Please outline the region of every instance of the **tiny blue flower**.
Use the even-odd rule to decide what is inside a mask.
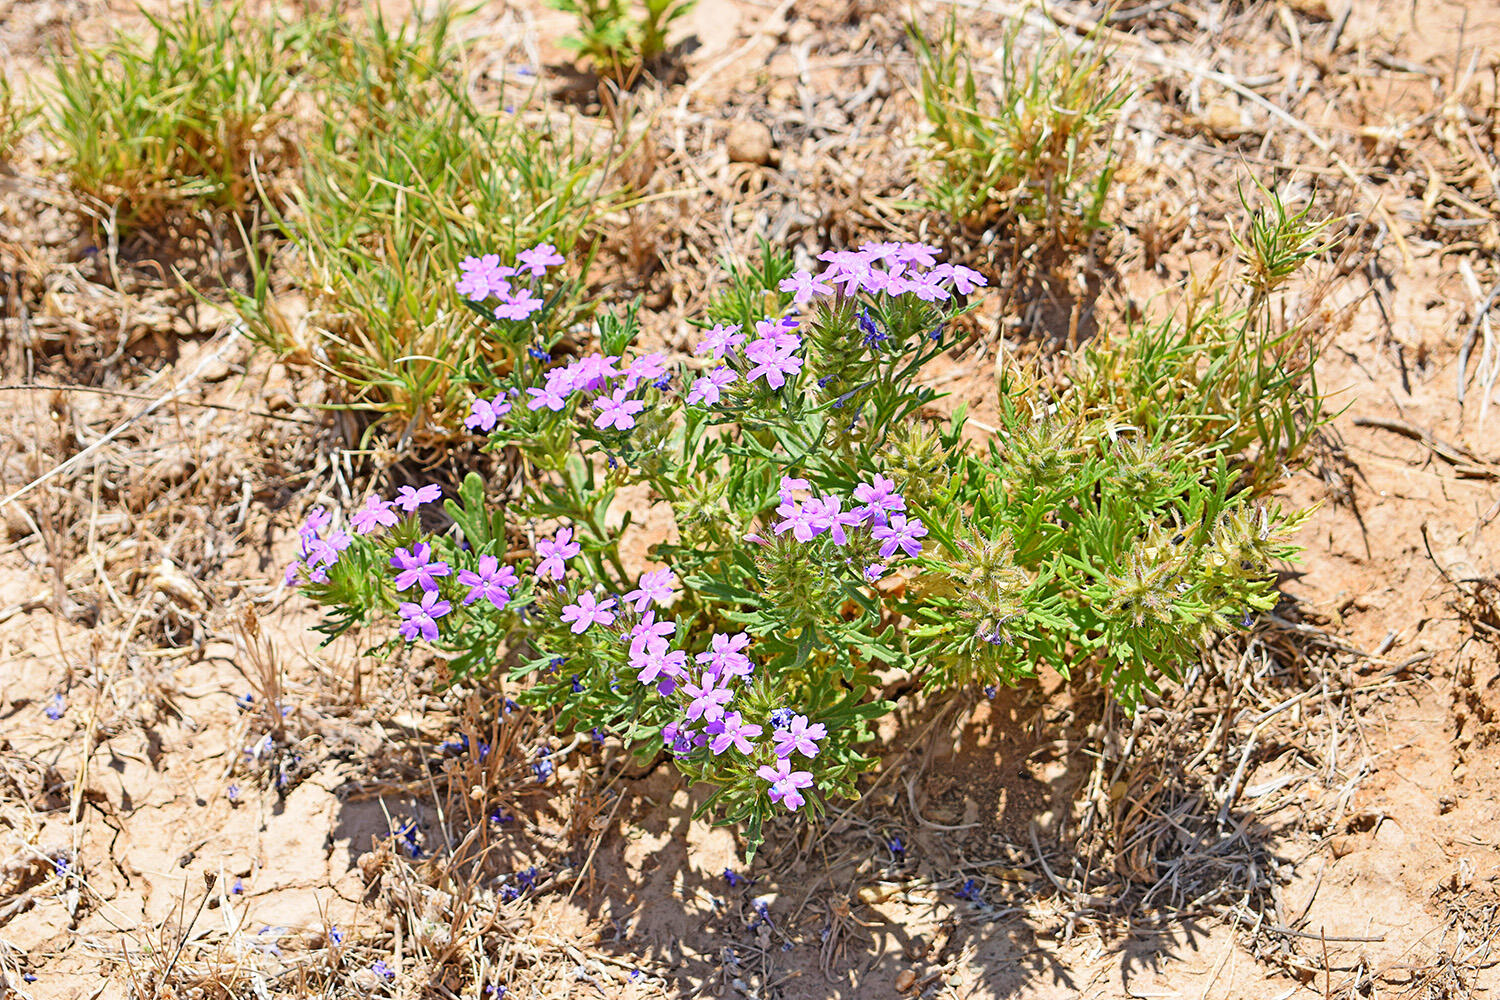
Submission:
[[[61,693],[55,693],[49,705],[45,710],[45,715],[49,720],[56,721],[62,718],[66,711],[66,701]]]
[[[583,690],[583,686],[581,683],[577,674],[573,674],[571,678],[571,688],[573,693],[581,693]]]
[[[731,888],[735,888],[747,880],[730,868],[726,868],[723,872],[723,877],[726,882]]]
[[[343,944],[344,936],[338,926],[333,926],[328,929],[327,936],[328,940],[335,946]]]
[[[379,977],[389,982],[394,980],[395,976],[395,972],[382,960],[377,960],[371,967],[370,971]]]

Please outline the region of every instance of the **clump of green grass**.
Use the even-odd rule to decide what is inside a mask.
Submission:
[[[929,160],[922,205],[944,214],[971,232],[1013,227],[1023,237],[1065,247],[1081,246],[1101,225],[1116,162],[1110,126],[1127,93],[1108,65],[1106,48],[1092,41],[1074,47],[1059,38],[1028,54],[1018,44],[1019,20],[1005,37],[997,56],[998,77],[993,89],[981,85],[967,39],[961,33],[956,18],[950,17],[940,35],[931,39],[914,22],[908,29],[918,57],[920,104],[928,126],[922,139]]]
[[[59,60],[55,93],[45,123],[76,189],[112,206],[120,230],[159,225],[178,210],[216,209],[242,214],[256,196],[256,176],[269,177],[294,157],[294,148],[281,129],[293,80],[288,62],[292,33],[277,20],[244,25],[239,7],[194,0],[172,18],[149,18],[156,33],[154,40],[122,39],[100,49],[81,48],[73,61]]]
[[[564,39],[563,44],[575,51],[599,74],[623,81],[632,77],[642,69],[659,62],[669,49],[668,36],[671,25],[694,8],[696,0],[548,0],[548,5],[557,10],[574,14],[578,22],[578,34]]]
[[[582,317],[571,286],[561,290],[539,323],[507,340],[480,324],[453,289],[464,257],[488,253],[513,254],[525,246],[549,241],[566,255],[595,238],[599,219],[623,204],[597,143],[535,110],[485,110],[441,71],[458,60],[446,17],[391,28],[375,13],[366,24],[318,43],[308,67],[327,110],[306,151],[300,186],[277,225],[289,243],[283,258],[308,298],[309,310],[298,342],[280,320],[263,271],[249,294],[235,297],[254,335],[284,352],[302,349],[339,384],[345,405],[389,416],[388,429],[417,444],[443,439],[459,428],[475,381],[491,369],[507,370],[532,339],[545,344]]]

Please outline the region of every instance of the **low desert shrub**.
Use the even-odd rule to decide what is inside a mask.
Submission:
[[[1253,291],[1235,294],[1240,308],[1207,307],[1171,324],[1129,329],[1078,354],[1049,379],[1017,363],[997,375],[998,429],[981,435],[961,407],[941,417],[923,369],[946,350],[953,323],[986,280],[920,244],[886,243],[823,254],[823,270],[790,272],[776,253],[737,271],[689,361],[637,349],[634,309],[598,313],[596,352],[565,357],[555,336],[538,342],[471,405],[468,428],[520,462],[501,506],[491,506],[476,475],[443,503],[452,527],[432,532],[417,512],[443,497],[436,483],[368,500],[341,522],[320,508],[303,525],[303,552],[286,577],[327,607],[329,634],[388,618],[400,626],[379,652],[417,641],[441,651],[456,679],[506,669],[527,702],[554,712],[557,725],[617,740],[648,758],[665,751],[686,775],[715,789],[704,808],[743,825],[752,852],[773,809],[820,809],[829,797],[855,795],[874,721],[891,709],[882,678],[903,670],[932,691],[1016,682],[1042,668],[1096,672],[1127,706],[1190,663],[1218,633],[1247,627],[1276,601],[1272,564],[1292,554],[1287,538],[1300,519],[1264,499],[1320,417],[1309,344],[1267,330],[1277,310]],[[457,288],[479,313],[505,327],[546,308],[544,290],[565,261],[547,246],[466,261]],[[671,523],[648,538],[652,569],[631,573],[621,549],[649,512]]]
[[[192,1],[172,17],[150,18],[156,36],[149,41],[123,37],[102,48],[81,47],[73,60],[58,60],[56,93],[50,98],[46,126],[75,188],[112,207],[119,231],[159,225],[175,212],[208,209],[242,213],[257,196],[257,173],[268,179],[295,158],[295,147],[283,130],[293,83],[290,58],[296,33],[280,20],[246,21],[238,5]]]
[[[992,86],[976,74],[974,61],[956,18],[950,17],[942,33],[932,39],[913,23],[908,30],[918,57],[920,106],[927,124],[921,140],[929,161],[922,205],[942,213],[969,232],[1008,228],[1025,239],[1064,248],[1081,247],[1101,226],[1116,162],[1111,128],[1127,92],[1107,64],[1107,50],[1095,41],[1073,46],[1060,39],[1025,52],[1017,43],[1021,20],[1007,33],[996,57]]]
[[[668,34],[673,23],[691,11],[697,0],[547,0],[550,7],[576,16],[579,33],[563,39],[564,45],[573,50],[598,74],[620,81],[628,80],[641,70],[659,61],[669,51]]]

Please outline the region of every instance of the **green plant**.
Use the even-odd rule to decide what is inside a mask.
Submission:
[[[581,264],[572,281],[549,286],[547,311],[502,331],[482,325],[454,293],[452,276],[477,246],[512,252],[544,240],[569,253],[593,240],[599,218],[625,205],[625,195],[610,179],[608,134],[579,135],[570,124],[533,109],[484,110],[440,69],[456,60],[446,17],[389,28],[376,12],[366,26],[325,38],[309,54],[308,74],[325,98],[326,113],[306,152],[301,187],[276,223],[288,242],[281,260],[307,295],[309,308],[299,331],[284,323],[264,272],[236,302],[256,339],[320,365],[339,388],[343,405],[388,416],[402,438],[425,444],[449,439],[458,428],[474,382],[490,370],[507,371],[532,343],[583,318],[575,292],[587,269],[588,254],[576,255]]]
[[[824,796],[855,794],[874,720],[888,711],[877,672],[902,667],[933,691],[1016,682],[1045,664],[1063,672],[1094,671],[1127,706],[1190,663],[1216,634],[1248,626],[1275,603],[1272,564],[1294,553],[1287,540],[1302,518],[1263,499],[1321,418],[1309,342],[1296,331],[1274,332],[1276,304],[1253,285],[1218,289],[1236,308],[1189,309],[1195,320],[1128,329],[1069,358],[1049,379],[1025,365],[1002,368],[996,381],[999,427],[987,440],[972,433],[962,406],[940,419],[922,376],[982,275],[936,261],[933,246],[874,244],[824,255],[826,270],[785,273],[784,258],[766,249],[759,263],[738,267],[695,354],[702,360],[675,365],[662,353],[631,354],[637,310],[597,313],[599,351],[553,364],[550,341],[473,400],[468,426],[523,463],[502,508],[491,507],[476,475],[446,505],[454,530],[432,535],[411,514],[443,494],[435,483],[366,501],[342,530],[320,509],[303,528],[304,553],[287,574],[327,607],[329,635],[394,614],[402,640],[434,643],[460,678],[508,666],[525,702],[554,711],[556,725],[619,741],[649,758],[665,749],[685,774],[714,788],[703,808],[744,826],[752,853],[774,807],[821,809]],[[521,299],[542,308],[499,257],[471,267],[461,283],[477,311],[491,315]],[[620,509],[620,490],[642,484],[673,530],[647,538],[653,569],[634,575],[622,556],[642,508]],[[789,315],[735,323],[758,303]]]
[[[993,92],[980,85],[967,41],[952,15],[939,36],[932,40],[913,22],[908,30],[917,54],[920,104],[928,126],[921,139],[928,159],[923,206],[943,213],[970,231],[1014,226],[1025,239],[1045,239],[1061,247],[1079,246],[1101,225],[1116,162],[1110,124],[1127,96],[1123,86],[1108,67],[1108,51],[1095,40],[1073,47],[1059,38],[1027,55],[1017,45],[1020,18],[1005,36],[997,56],[998,75]]]
[[[56,93],[50,100],[46,124],[77,189],[113,207],[120,229],[158,225],[174,212],[210,208],[242,213],[256,196],[256,185],[271,184],[277,169],[294,163],[294,147],[282,130],[292,83],[285,55],[293,33],[277,19],[245,23],[239,7],[194,0],[172,19],[149,17],[156,37],[150,42],[124,38],[101,49],[80,48],[75,61],[58,60]]]
[[[19,141],[29,128],[37,113],[35,108],[15,93],[9,80],[4,73],[0,71],[0,164],[10,160]]]
[[[672,23],[690,12],[697,0],[547,0],[549,7],[576,15],[580,33],[563,39],[563,44],[577,52],[600,74],[623,79],[656,62],[668,51],[668,34]]]

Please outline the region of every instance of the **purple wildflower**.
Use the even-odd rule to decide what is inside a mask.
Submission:
[[[926,535],[928,530],[920,519],[914,518],[908,520],[905,516],[897,514],[891,518],[889,525],[873,528],[872,535],[875,539],[882,541],[879,551],[881,558],[890,558],[898,549],[909,556],[915,556],[920,553],[922,546],[918,539]]]
[[[653,603],[664,604],[671,599],[675,575],[669,567],[645,573],[640,577],[637,588],[624,595],[624,602],[632,605],[637,612],[642,612]]]
[[[696,355],[710,355],[715,358],[721,358],[744,342],[746,338],[738,324],[732,325],[717,324],[707,332],[703,340],[696,345],[694,351]]]
[[[763,726],[745,722],[739,712],[727,712],[713,726],[717,728],[710,744],[710,751],[717,756],[732,746],[744,755],[751,755],[755,749],[752,740],[763,732]]]
[[[809,771],[792,771],[790,761],[783,758],[777,761],[776,766],[762,765],[757,770],[757,775],[770,783],[770,797],[772,802],[779,802],[789,810],[794,812],[805,803],[805,799],[800,793],[800,789],[810,787],[813,783],[813,777]]]
[[[408,513],[414,512],[421,504],[439,499],[441,495],[441,488],[435,484],[429,484],[416,489],[409,486],[402,486],[398,491],[394,503]]]
[[[787,376],[795,374],[800,371],[803,361],[792,353],[796,349],[773,342],[769,338],[755,341],[745,348],[746,358],[756,363],[746,374],[747,382],[763,378],[771,389],[779,389],[785,384]]]
[[[720,366],[712,371],[706,376],[698,378],[693,382],[686,400],[689,405],[700,403],[711,406],[719,403],[724,388],[738,380],[738,374],[726,366]]]
[[[457,576],[457,582],[471,588],[462,603],[467,606],[482,598],[488,600],[496,609],[503,609],[510,600],[510,589],[519,583],[513,567],[501,566],[495,555],[481,555],[477,570],[461,570]]]
[[[722,718],[724,712],[724,708],[734,695],[729,688],[719,686],[719,680],[711,673],[706,672],[698,684],[687,683],[683,685],[683,691],[690,699],[686,714],[687,721],[696,721],[700,719],[709,722]]]
[[[571,631],[576,634],[581,634],[593,624],[610,625],[615,621],[615,615],[612,610],[617,602],[612,598],[600,602],[591,591],[585,591],[579,595],[575,603],[564,607],[559,618],[564,622],[572,622]]]
[[[471,430],[491,431],[497,424],[500,418],[510,412],[512,405],[508,400],[498,398],[494,400],[475,399],[471,404],[471,412],[464,422],[464,426]]]
[[[798,304],[804,303],[818,295],[832,294],[833,290],[832,286],[820,280],[820,276],[816,276],[805,270],[801,270],[780,281],[779,286],[780,291],[793,293],[793,301]]]
[[[905,500],[895,489],[894,481],[877,473],[869,484],[862,482],[856,486],[852,497],[863,506],[855,508],[867,521],[883,526],[887,521],[889,514],[905,511]]]
[[[421,603],[401,602],[398,607],[398,612],[403,620],[398,630],[401,636],[409,642],[414,641],[419,636],[429,642],[437,641],[438,635],[437,619],[451,612],[451,604],[445,600],[440,600],[436,590],[427,590],[424,594]]]
[[[450,575],[450,568],[446,562],[431,562],[431,546],[425,543],[414,543],[410,550],[403,548],[396,548],[390,561],[391,566],[400,570],[394,582],[397,590],[405,590],[419,583],[424,591],[435,591],[438,585],[435,578]]]
[[[609,396],[602,396],[594,400],[594,408],[602,412],[594,419],[594,427],[602,429],[613,427],[622,431],[627,430],[635,425],[634,415],[642,411],[646,404],[640,400],[627,398],[627,390],[622,387]]]
[[[710,649],[697,655],[696,661],[706,665],[706,671],[721,679],[730,676],[748,676],[753,670],[753,664],[743,651],[749,646],[750,636],[743,631],[733,636],[717,632],[712,636]]]
[[[392,526],[398,523],[399,518],[392,509],[392,502],[382,500],[377,494],[372,493],[367,498],[364,505],[351,515],[350,522],[357,534],[363,535],[369,533],[379,526]]]
[[[821,723],[810,723],[806,716],[798,714],[793,716],[785,728],[778,728],[773,734],[774,749],[778,758],[790,757],[793,751],[809,758],[815,757],[820,752],[816,742],[827,737],[826,727]]]
[[[521,251],[517,255],[518,264],[529,269],[532,277],[540,277],[544,275],[548,267],[560,265],[564,263],[565,258],[557,252],[557,248],[549,243],[541,243],[530,249]]]
[[[559,529],[553,539],[541,539],[536,546],[536,553],[543,558],[536,566],[534,572],[539,579],[560,580],[564,577],[566,560],[578,555],[581,550],[581,544],[572,540],[573,534],[572,528],[564,527]]]
[[[676,622],[670,619],[656,620],[655,611],[647,611],[630,632],[630,652],[632,657],[639,655],[643,651],[660,646],[664,648],[668,637],[674,634],[677,628]]]

